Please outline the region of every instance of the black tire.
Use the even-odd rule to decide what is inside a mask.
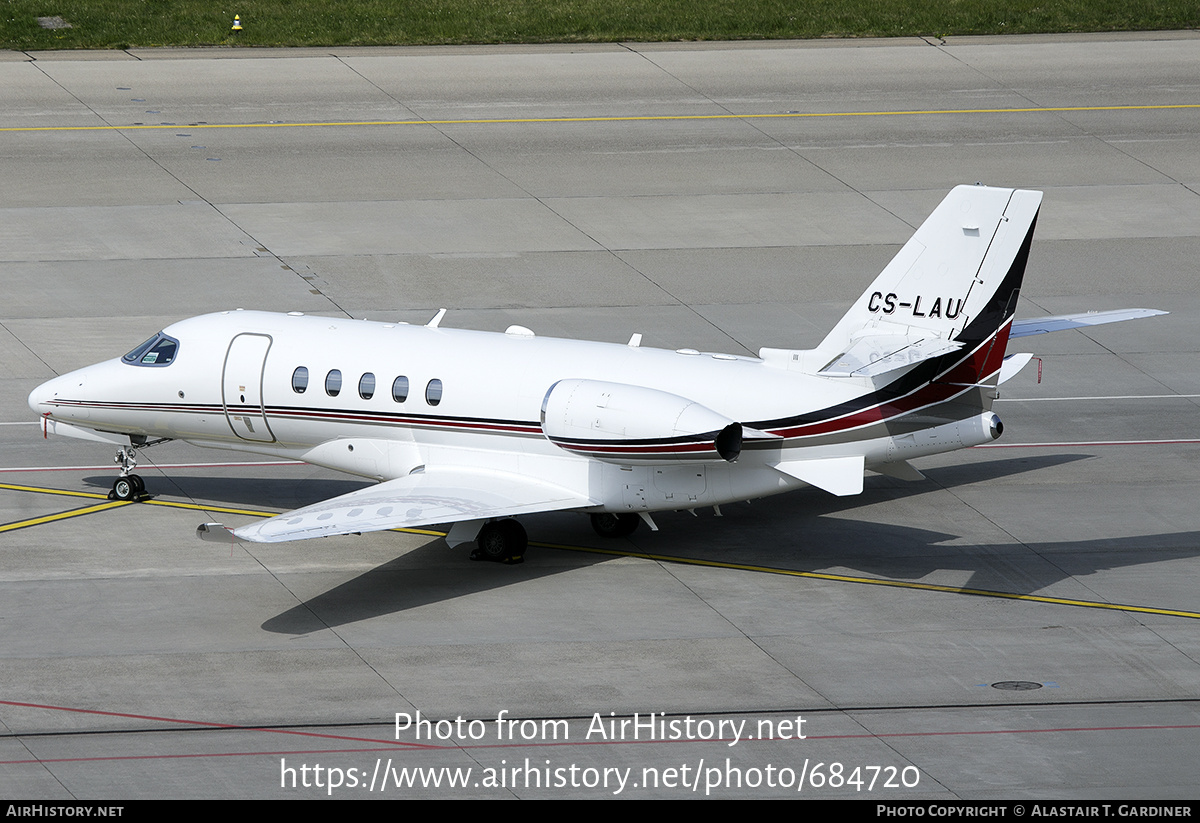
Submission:
[[[472,558],[507,563],[521,562],[528,542],[524,528],[514,519],[489,522],[482,527],[477,538],[478,549],[472,553]]]
[[[136,499],[137,495],[137,488],[132,476],[127,477],[120,477],[114,483],[112,492],[114,499],[125,501],[130,501]]]
[[[132,481],[135,487],[135,497],[139,497],[144,494],[146,489],[144,480],[139,475],[133,474],[128,476],[128,480]]]
[[[640,525],[641,519],[638,515],[629,513],[606,513],[595,513],[590,516],[592,527],[599,536],[607,538],[625,537],[631,535]]]

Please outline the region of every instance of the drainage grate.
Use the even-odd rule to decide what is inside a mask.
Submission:
[[[1002,690],[1019,691],[1034,690],[1042,688],[1044,684],[1030,681],[1002,681],[991,684],[992,688]]]

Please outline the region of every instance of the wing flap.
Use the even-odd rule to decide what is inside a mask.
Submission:
[[[558,486],[515,474],[495,471],[456,468],[427,471],[398,478],[233,530],[235,538],[253,542],[278,542],[383,530],[587,507],[596,504],[586,496]]]

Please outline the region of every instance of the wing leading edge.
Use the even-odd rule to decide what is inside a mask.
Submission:
[[[595,501],[572,491],[528,477],[504,472],[458,468],[447,468],[408,475],[232,530],[235,538],[252,542],[277,542],[471,520],[479,520],[540,512],[582,508],[596,505]]]

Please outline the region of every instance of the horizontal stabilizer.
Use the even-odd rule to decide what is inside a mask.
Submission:
[[[862,456],[822,458],[817,459],[784,461],[774,466],[776,470],[838,496],[856,495],[862,493],[865,462]]]
[[[523,514],[587,507],[596,503],[580,494],[524,476],[504,472],[459,468],[426,471],[395,479],[233,530],[236,538],[253,542],[277,542],[471,520],[479,520]]]
[[[962,344],[955,341],[929,336],[914,337],[902,334],[869,334],[857,338],[848,349],[819,371],[818,375],[833,377],[870,377],[882,374],[934,357],[962,349]]]
[[[1165,311],[1140,308],[1115,310],[1043,317],[1014,321],[1009,335],[1010,339],[1058,331],[1099,325],[1167,314]]]

